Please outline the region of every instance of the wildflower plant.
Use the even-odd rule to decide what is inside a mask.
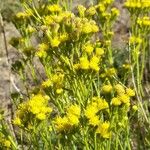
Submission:
[[[130,60],[133,78],[136,72],[137,82],[131,87],[122,82],[118,75],[119,70],[114,67],[114,61],[112,43],[112,38],[114,34],[113,30],[113,26],[119,14],[119,10],[113,6],[113,0],[106,0],[98,1],[95,5],[91,4],[88,8],[82,5],[77,6],[75,11],[71,11],[71,2],[51,1],[44,3],[40,2],[36,3],[32,0],[29,1],[21,1],[23,8],[23,12],[18,12],[14,18],[14,23],[21,35],[19,38],[13,38],[10,42],[12,46],[16,47],[21,54],[21,58],[12,65],[12,70],[17,73],[24,84],[25,90],[19,96],[14,98],[14,102],[16,111],[12,121],[13,125],[19,129],[16,134],[17,138],[15,142],[4,140],[0,141],[2,148],[11,148],[10,145],[14,144],[14,149],[26,146],[32,149],[104,149],[131,149],[132,134],[130,134],[130,122],[132,118],[132,114],[136,114],[138,109],[136,100],[136,96],[140,90],[138,85],[142,80],[142,76],[144,67],[144,63],[142,60],[142,66],[139,66],[139,55],[141,48],[146,54],[146,35],[149,30],[149,19],[147,15],[149,8],[149,2],[143,0],[137,5],[136,3],[127,1],[124,6],[130,10],[133,23],[132,28],[132,35],[129,39]],[[44,76],[42,76],[36,65],[33,63],[37,60],[42,67]],[[136,18],[132,16],[140,9],[144,10],[142,14]],[[32,40],[34,37],[38,42],[36,46]],[[146,56],[142,53],[143,61]]]

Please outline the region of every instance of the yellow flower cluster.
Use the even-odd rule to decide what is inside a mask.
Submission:
[[[39,121],[45,120],[47,116],[49,116],[52,111],[52,108],[48,106],[48,102],[49,98],[48,96],[44,96],[40,94],[38,94],[33,96],[32,97],[32,98],[28,100],[27,101],[20,104],[16,113],[16,117],[13,121],[13,122],[15,125],[29,127],[27,126],[34,124],[36,120]]]
[[[92,127],[96,127],[96,131],[95,131],[98,135],[99,133],[101,137],[106,138],[110,138],[111,134],[110,129],[110,123],[105,121],[105,122],[102,121],[99,115],[99,111],[104,110],[109,108],[109,106],[106,100],[98,97],[93,97],[92,100],[87,106],[85,110],[85,115],[88,120],[89,125],[94,126]]]
[[[98,97],[93,97],[91,103],[90,102],[86,108],[85,112],[85,116],[89,119],[89,124],[93,126],[95,126],[99,125],[101,121],[100,121],[98,116],[96,115],[99,111],[109,108],[109,106],[106,100],[103,99]]]
[[[138,44],[142,43],[142,39],[140,37],[132,36],[129,38],[129,42],[132,44]]]
[[[150,29],[150,17],[146,16],[142,18],[138,18],[137,23],[140,27],[145,29],[146,28]]]
[[[105,78],[106,77],[112,78],[112,77],[117,75],[117,70],[114,68],[107,68],[109,69],[105,70],[104,71],[100,76],[101,78]]]
[[[119,10],[116,8],[115,7],[111,8],[111,11],[110,12],[106,10],[109,10],[107,9],[108,7],[114,0],[105,0],[107,1],[102,1],[98,4],[94,6],[97,11],[97,12],[101,18],[102,19],[109,21],[112,20],[119,15]]]
[[[55,127],[57,132],[68,131],[73,128],[73,127],[78,126],[79,122],[80,115],[81,111],[79,106],[75,104],[73,105],[72,105],[69,107],[68,108],[65,116],[63,117],[57,116],[54,121]]]
[[[110,126],[110,122],[104,122],[102,123],[98,126],[98,127],[96,131],[97,134],[99,134],[104,138],[110,138],[111,137]]]
[[[114,86],[116,87],[114,87],[117,93],[117,96],[113,98],[112,99],[111,104],[115,106],[120,106],[118,105],[125,104],[130,105],[130,97],[136,96],[135,95],[135,94],[134,90],[133,90],[129,88],[127,88],[125,89],[122,85],[118,84],[116,85]]]
[[[10,149],[11,147],[11,142],[8,137],[10,136],[6,137],[5,136],[1,131],[0,133],[0,149]]]
[[[48,46],[46,43],[42,43],[38,45],[38,49],[36,53],[38,57],[39,55],[40,59],[42,57],[46,57],[47,56],[47,52],[49,47]]]
[[[59,5],[55,4],[51,5],[48,5],[47,8],[50,12],[54,13],[55,12],[61,12],[62,10],[62,9]]]
[[[141,10],[142,9],[147,9],[148,8],[149,10],[150,6],[150,1],[148,0],[139,0],[141,1],[137,0],[133,1],[134,0],[127,0],[125,3],[125,7],[129,9],[129,10],[133,9],[131,10],[135,9],[133,10],[137,9]]]
[[[53,90],[54,89],[57,94],[61,94],[63,91],[62,87],[63,87],[64,74],[60,73],[55,73],[57,74],[54,74],[51,76],[52,77],[43,82],[42,83],[41,85],[43,89],[50,88],[51,86]]]
[[[81,57],[79,63],[74,65],[75,70],[76,69],[89,70],[90,69],[95,71],[98,72],[100,68],[99,67],[100,58],[96,56],[93,56],[90,60],[90,62],[87,57]]]

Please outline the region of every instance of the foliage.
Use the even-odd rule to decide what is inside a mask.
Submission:
[[[12,97],[16,109],[15,116],[11,123],[19,129],[14,137],[11,130],[5,127],[3,116],[1,119],[2,124],[0,127],[0,149],[24,149],[25,146],[30,149],[93,149],[97,150],[104,149],[110,150],[111,149],[132,149],[132,143],[142,138],[132,130],[133,122],[144,123],[149,127],[149,119],[142,103],[143,92],[142,87],[143,75],[148,46],[148,40],[147,36],[150,30],[150,18],[147,16],[150,9],[150,2],[145,0],[134,2],[128,0],[124,5],[129,11],[131,15],[131,34],[128,40],[127,49],[123,51],[128,54],[128,63],[122,62],[123,65],[115,68],[114,51],[112,47],[112,39],[114,35],[113,26],[119,14],[119,10],[113,6],[113,0],[102,0],[86,8],[84,5],[78,5],[75,12],[71,9],[72,1],[51,1],[34,3],[32,0],[22,1],[23,11],[17,13],[13,20],[16,27],[19,31],[22,37],[12,39],[10,43],[22,54],[22,58],[12,65],[12,70],[19,75],[25,87],[26,91],[21,92],[17,95]],[[41,76],[34,63],[36,58],[44,69],[44,76],[46,77]],[[148,138],[146,134],[143,148],[150,145]],[[31,42],[34,36],[39,42],[37,46]],[[132,79],[131,88],[127,83],[127,79]],[[32,81],[33,87],[28,83]],[[140,122],[140,116],[144,121]],[[146,132],[148,133],[147,127]]]

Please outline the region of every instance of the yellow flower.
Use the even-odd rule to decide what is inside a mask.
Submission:
[[[58,47],[60,43],[60,39],[59,41],[58,37],[54,37],[53,40],[52,38],[50,42],[52,47],[55,48],[53,47]]]
[[[52,85],[52,81],[49,79],[48,79],[42,83],[42,86],[43,88],[47,88],[51,86]]]
[[[99,27],[97,25],[93,24],[91,24],[92,29],[92,33],[93,32],[95,33],[99,31]]]
[[[74,64],[73,67],[75,70],[80,69],[80,64]]]
[[[102,87],[102,91],[105,93],[110,93],[112,91],[113,87],[112,88],[111,84],[107,84],[109,85],[103,85]]]
[[[55,4],[51,5],[48,5],[47,8],[50,12],[61,12],[62,10],[62,9],[59,5]]]
[[[124,87],[120,84],[116,84],[114,87],[118,95],[121,95],[125,93],[125,91]]]
[[[117,106],[121,105],[121,102],[119,98],[116,97],[112,98],[112,102],[111,100],[112,105]]]
[[[61,37],[59,37],[61,42],[67,41],[69,37],[67,33],[64,33],[59,36]]]
[[[117,8],[113,8],[111,9],[112,15],[117,16],[119,15],[119,10]]]
[[[99,117],[95,115],[96,116],[91,117],[89,120],[89,124],[93,126],[96,126],[100,124],[100,122]]]
[[[134,90],[133,90],[129,88],[126,89],[126,94],[131,97],[134,96],[135,96],[135,94]]]
[[[63,89],[61,88],[57,89],[56,88],[56,93],[59,94],[61,94],[63,91]]]
[[[36,116],[37,119],[41,120],[45,120],[46,119],[46,115],[43,113],[38,113]]]
[[[16,125],[20,126],[21,125],[21,121],[19,117],[17,117],[13,120],[13,124]]]
[[[78,117],[80,116],[81,110],[79,106],[75,104],[76,105],[72,105],[67,109],[67,113],[70,114],[74,115]]]
[[[87,23],[84,24],[82,28],[82,32],[86,34],[88,34],[92,32],[92,28],[91,24],[87,22]]]
[[[106,71],[106,75],[109,77],[113,77],[112,76],[116,75],[117,72],[115,68],[110,68]]]
[[[70,126],[77,125],[79,124],[79,120],[78,116],[71,114],[67,114],[68,122],[68,124],[72,125]]]
[[[139,37],[132,36],[129,38],[129,42],[132,44],[136,43],[134,44],[140,44],[142,41],[143,40]]]
[[[95,7],[92,6],[88,8],[86,12],[87,15],[92,16],[96,14],[96,10]]]
[[[47,15],[49,16],[45,16],[43,20],[43,21],[45,25],[50,25],[54,23],[54,19],[53,21],[52,16]]]
[[[93,52],[94,48],[92,45],[93,44],[86,44],[83,48],[85,51],[86,52],[90,54]]]
[[[90,61],[90,64],[89,65],[92,70],[99,71],[100,67],[99,69],[99,58],[97,56],[93,56]]]
[[[33,95],[30,99],[20,104],[16,113],[16,117],[13,122],[15,123],[13,124],[20,125],[27,127],[28,127],[28,125],[33,123],[34,122],[41,120],[41,121],[47,118],[45,117],[50,114],[52,112],[52,108],[48,106],[48,104],[49,96],[45,96],[41,94],[36,94],[38,95]]]
[[[12,147],[11,146],[11,142],[8,140],[4,140],[4,146],[8,148]]]
[[[138,110],[138,106],[137,105],[133,105],[132,108],[135,112],[136,111]]]
[[[100,3],[97,7],[100,12],[104,12],[106,9],[105,5]]]
[[[69,122],[67,117],[62,117],[64,118],[58,117],[56,117],[54,121],[55,126],[57,131],[59,132],[63,131],[68,130],[70,129],[70,125],[68,124]]]
[[[98,56],[102,56],[104,53],[104,49],[102,48],[96,48],[96,55]]]
[[[41,50],[41,51],[36,52],[36,55],[40,58],[45,58],[47,56],[47,52]]]
[[[85,70],[89,69],[89,62],[87,58],[85,57],[81,57],[80,60],[80,68]]]
[[[18,12],[16,15],[16,17],[20,19],[21,18],[26,19],[24,18],[28,17],[27,13],[25,12]]]
[[[98,110],[101,110],[109,108],[108,102],[104,99],[100,98],[97,99],[97,104]]]
[[[36,55],[40,57],[40,58],[44,57],[43,58],[47,56],[47,52],[46,52],[48,49],[49,48],[47,44],[43,43],[42,43],[38,45],[38,52],[37,50]]]
[[[101,124],[100,124],[97,129],[96,132],[96,133],[100,134],[103,138],[110,138],[111,136],[111,132],[109,130],[110,126],[110,122],[105,122]]]
[[[83,5],[79,5],[77,6],[78,12],[80,17],[84,17],[86,9]]]
[[[93,118],[96,114],[98,111],[98,110],[97,106],[94,106],[91,105],[87,106],[87,107],[85,111],[85,116],[89,119]]]
[[[130,99],[128,95],[127,94],[123,94],[118,97],[121,102],[124,103],[130,103]]]

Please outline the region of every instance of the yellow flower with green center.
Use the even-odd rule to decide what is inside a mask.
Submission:
[[[48,15],[44,17],[43,20],[44,24],[46,25],[50,25],[54,23],[54,20],[53,20],[51,15]]]

